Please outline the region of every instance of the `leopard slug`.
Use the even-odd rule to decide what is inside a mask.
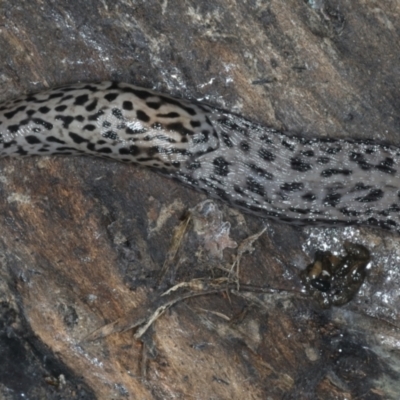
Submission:
[[[182,100],[124,83],[103,82],[95,84],[76,84],[16,99],[0,106],[0,156],[56,155],[87,154],[147,166],[163,174],[177,179],[185,184],[254,214],[296,224],[356,224],[371,225],[400,231],[400,173],[398,169],[400,162],[400,148],[367,140],[352,140],[321,138],[308,138],[286,134],[254,123],[238,115],[204,104]]]

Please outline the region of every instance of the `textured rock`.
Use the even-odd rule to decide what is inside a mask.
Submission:
[[[400,279],[396,256],[398,236],[380,231],[311,228],[302,229],[249,217],[219,204],[231,226],[230,238],[238,243],[267,226],[267,231],[253,244],[255,251],[241,257],[240,274],[242,285],[268,286],[288,290],[270,294],[221,292],[179,302],[158,319],[140,343],[129,330],[94,341],[83,340],[93,331],[120,318],[137,317],[159,302],[158,277],[166,259],[175,267],[164,286],[203,277],[219,278],[232,265],[237,249],[226,249],[222,260],[208,258],[208,249],[191,229],[175,256],[171,257],[172,231],[179,225],[187,210],[206,198],[145,170],[90,158],[1,159],[0,164],[0,398],[58,399],[125,398],[156,399],[182,398],[257,399],[342,399],[346,398],[397,399],[399,391],[398,323],[400,302],[396,294]],[[15,1],[0,4],[0,83],[2,100],[66,83],[112,79],[134,83],[183,97],[201,99],[247,116],[262,123],[309,136],[372,138],[400,143],[400,73],[399,69],[400,9],[398,2],[330,1],[164,1]],[[338,248],[349,235],[370,247],[374,260],[368,281],[358,297],[342,309],[322,310],[302,293],[297,271],[309,262],[316,245],[326,243]]]

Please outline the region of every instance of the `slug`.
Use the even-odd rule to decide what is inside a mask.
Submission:
[[[400,178],[399,173],[400,149],[391,145],[378,143],[371,140],[351,140],[324,138],[308,138],[285,134],[274,129],[254,123],[238,115],[204,104],[178,99],[125,83],[103,82],[94,84],[75,84],[16,99],[0,106],[0,157],[63,154],[76,155],[86,154],[146,166],[165,175],[250,213],[295,224],[352,224],[371,225],[399,231],[400,223]]]

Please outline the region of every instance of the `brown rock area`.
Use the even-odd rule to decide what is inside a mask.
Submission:
[[[176,239],[188,211],[207,198],[174,182],[137,167],[83,157],[0,159],[0,399],[15,399],[398,399],[400,391],[399,236],[385,231],[349,228],[299,228],[246,215],[217,202],[223,220],[231,224],[229,235],[198,234],[198,225],[190,221],[177,246]],[[369,138],[400,144],[400,7],[399,1],[327,0],[248,0],[244,1],[120,0],[109,1],[19,0],[0,2],[0,100],[60,85],[81,81],[117,80],[133,83],[184,98],[200,99],[246,116],[263,124],[309,136]],[[326,244],[339,251],[345,238],[361,242],[371,250],[373,262],[359,295],[343,308],[322,309],[303,293],[298,271],[308,265],[319,245]],[[88,341],[90,333],[117,321],[111,328],[133,325],[163,304],[162,292],[180,283],[181,287],[170,296],[191,292],[201,294],[172,304],[138,340],[137,328]],[[213,290],[215,282],[225,284],[245,239],[267,228],[250,246],[254,251],[241,254],[239,270],[240,284],[230,282],[223,290]],[[159,284],[164,265],[167,272]]]

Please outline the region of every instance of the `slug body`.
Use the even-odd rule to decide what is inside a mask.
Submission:
[[[144,165],[183,182],[183,183],[251,213],[296,224],[356,224],[373,225],[400,231],[400,171],[400,149],[393,146],[376,143],[370,140],[347,140],[320,138],[309,139],[298,136],[289,136],[272,129],[255,124],[242,117],[204,104],[188,102],[124,83],[103,82],[96,84],[76,84],[17,99],[0,106],[0,156],[18,156],[64,154],[86,154]]]

